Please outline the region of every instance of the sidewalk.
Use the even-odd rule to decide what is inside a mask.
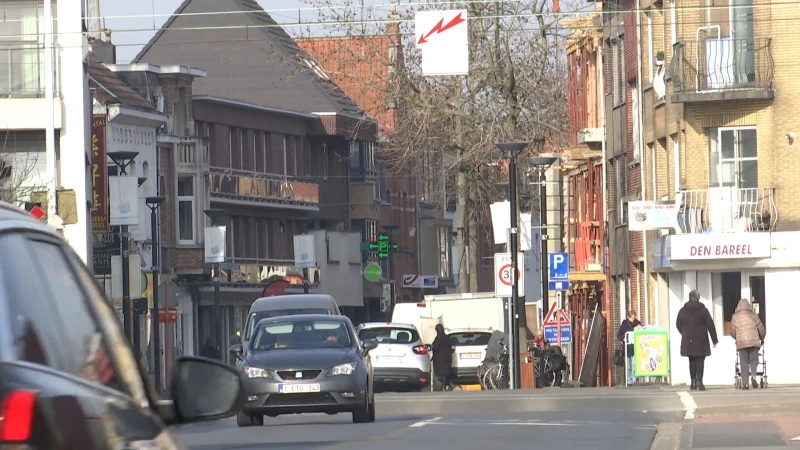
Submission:
[[[771,450],[793,448],[800,448],[800,386],[777,386],[764,389],[742,391],[727,387],[711,387],[703,392],[677,387],[662,387],[662,391],[675,393],[680,398],[684,408],[684,421],[661,424],[651,450],[722,450]]]

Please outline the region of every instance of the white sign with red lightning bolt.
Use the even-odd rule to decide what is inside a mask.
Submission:
[[[449,10],[447,11],[417,11],[415,15],[415,39],[422,54],[421,70],[424,76],[468,75],[469,67],[469,53],[467,19],[467,10]]]

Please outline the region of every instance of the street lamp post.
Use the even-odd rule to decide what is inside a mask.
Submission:
[[[159,281],[159,260],[160,246],[158,236],[157,215],[157,211],[166,198],[162,196],[146,197],[146,203],[151,212],[151,221],[152,263],[153,303],[151,313],[151,343],[154,367],[154,382],[157,390],[161,393],[161,355],[160,328]]]
[[[394,267],[393,260],[395,251],[389,251],[387,264],[388,266],[388,277],[391,283],[391,297],[390,306],[387,311],[387,320],[389,320],[389,316],[396,302],[396,287],[394,273]],[[394,242],[394,234],[399,229],[399,225],[381,225],[385,232],[389,234],[390,242]]]
[[[513,321],[510,332],[511,348],[511,389],[520,389],[521,385],[520,356],[520,341],[522,337],[520,326],[520,311],[518,285],[518,277],[520,273],[518,266],[519,240],[517,215],[517,174],[516,157],[528,146],[528,142],[507,142],[495,144],[502,152],[508,154],[508,160],[510,216],[509,250],[511,257],[512,284],[511,288],[511,316]]]
[[[545,171],[558,159],[555,157],[538,156],[530,159],[531,165],[535,167],[538,175],[539,192],[541,251],[540,255],[541,267],[542,299],[542,312],[546,315],[549,310],[548,261],[548,251],[547,244],[548,240],[547,231],[546,190],[546,182]],[[544,358],[540,358],[540,381],[543,388],[546,383],[546,379]],[[559,341],[556,345],[561,345]]]
[[[122,265],[122,282],[123,298],[122,302],[123,310],[123,324],[126,336],[132,344],[133,342],[132,307],[130,297],[130,292],[129,265],[130,261],[128,225],[121,225]],[[126,169],[134,160],[138,156],[138,152],[126,151],[116,151],[114,152],[108,152],[107,155],[119,168],[118,176],[127,175]],[[140,349],[136,348],[137,353]]]
[[[216,262],[213,266],[214,298],[214,325],[216,340],[217,356],[220,360],[224,360],[221,347],[223,339],[222,332],[222,327],[220,291],[220,263]],[[220,220],[227,215],[227,211],[223,209],[207,209],[203,211],[212,222],[212,225],[217,225]]]

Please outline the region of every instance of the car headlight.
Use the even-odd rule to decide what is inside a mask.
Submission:
[[[271,378],[271,376],[267,370],[262,368],[254,367],[243,365],[243,370],[245,374],[246,374],[248,378]]]
[[[350,363],[344,364],[337,366],[333,367],[330,371],[329,375],[333,376],[336,375],[350,375],[354,372],[357,365],[354,361]]]

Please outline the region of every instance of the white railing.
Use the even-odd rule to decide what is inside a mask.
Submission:
[[[704,190],[693,190],[683,191],[677,194],[679,233],[688,234],[711,233],[730,233],[752,231],[769,231],[774,230],[778,220],[778,213],[774,196],[774,188],[748,188],[717,187]]]

